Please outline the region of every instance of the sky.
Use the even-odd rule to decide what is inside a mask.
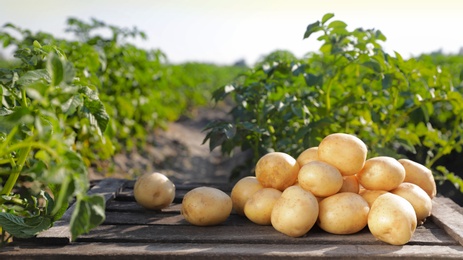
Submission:
[[[52,0],[0,0],[0,26],[9,23],[34,32],[41,31],[51,33],[56,37],[71,37],[65,31],[67,18],[74,17],[89,22],[92,17],[109,24],[129,28],[136,27],[147,34],[148,40],[138,40],[133,43],[143,49],[160,49],[166,54],[169,61],[175,63],[191,61],[231,64],[243,58],[248,64],[253,64],[263,56],[275,50],[287,50],[300,57],[309,52],[316,51],[320,45],[315,38],[303,39],[306,26],[320,19],[327,13],[334,13],[334,19],[344,21],[350,30],[361,27],[365,29],[378,29],[387,37],[387,41],[382,44],[387,52],[398,51],[404,58],[440,50],[446,53],[458,53],[463,46],[463,1],[459,0],[390,0],[384,1],[378,0],[245,0]],[[0,53],[4,54],[11,50],[0,48]]]

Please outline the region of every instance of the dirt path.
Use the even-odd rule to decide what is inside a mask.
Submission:
[[[133,152],[125,154],[119,154],[114,157],[115,164],[112,173],[105,173],[106,177],[132,178],[146,172],[158,171],[170,177],[173,181],[182,182],[229,182],[229,177],[233,168],[243,162],[248,154],[244,153],[239,153],[231,158],[221,156],[219,147],[209,152],[209,143],[202,144],[204,138],[207,134],[201,130],[210,122],[217,119],[223,119],[227,117],[226,108],[220,107],[206,107],[194,111],[192,117],[184,117],[177,121],[169,124],[166,130],[157,130],[148,142],[154,145],[147,145],[142,153],[137,152]],[[91,179],[97,179],[103,177],[102,174],[96,174],[97,170],[91,170]]]

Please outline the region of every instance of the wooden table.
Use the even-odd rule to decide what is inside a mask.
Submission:
[[[0,250],[0,259],[86,259],[90,258],[133,259],[201,259],[205,258],[224,259],[251,259],[294,258],[379,259],[402,258],[463,259],[463,209],[447,198],[437,197],[433,200],[433,213],[423,226],[419,226],[410,242],[402,246],[395,246],[376,240],[366,228],[360,232],[352,235],[334,235],[323,231],[316,226],[301,238],[292,238],[278,232],[270,226],[259,226],[240,216],[232,213],[226,222],[220,225],[211,227],[201,227],[193,226],[186,222],[180,214],[181,201],[185,193],[195,187],[202,186],[216,187],[226,192],[230,192],[230,184],[177,184],[176,198],[170,207],[161,211],[147,211],[135,203],[133,196],[133,181],[117,179],[105,179],[95,185],[89,192],[104,195],[107,201],[106,210],[106,221],[88,234],[80,236],[75,242],[70,242],[68,223],[72,207],[54,227],[40,234],[34,239],[16,242]]]

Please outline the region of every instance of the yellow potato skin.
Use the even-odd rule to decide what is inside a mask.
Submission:
[[[368,226],[373,236],[382,241],[394,245],[403,245],[409,242],[415,232],[417,225],[417,220],[415,212],[412,205],[405,199],[395,194],[388,192],[378,197],[374,202],[370,210],[368,217]]]
[[[198,226],[210,226],[217,225],[225,221],[229,216],[232,210],[232,200],[227,194],[217,188],[207,187],[204,186],[193,189],[186,193],[182,201],[181,213],[188,223]]]
[[[386,156],[378,156],[368,159],[365,163],[363,168],[357,175],[358,181],[365,189],[374,190],[382,190],[389,191],[396,188],[404,181],[405,177],[405,170],[401,163],[400,163],[394,158]]]
[[[343,176],[343,183],[341,188],[338,192],[338,193],[345,192],[351,192],[359,194],[360,188],[358,180],[355,174],[350,176]]]
[[[258,161],[255,168],[255,175],[257,179],[262,185],[263,187],[270,188],[274,188],[282,191],[291,186],[296,182],[298,174],[300,167],[295,158],[294,158],[288,154],[280,152],[271,152],[261,157]]]
[[[171,180],[163,174],[158,172],[154,172],[152,173],[146,173],[138,177],[134,185],[134,197],[137,203],[143,207],[147,209],[154,210],[159,210],[167,207],[173,202],[175,195],[175,186]]]
[[[318,226],[327,232],[334,234],[352,234],[358,232],[367,226],[368,215],[370,207],[366,201],[359,194],[350,192],[342,192],[323,199],[319,204],[319,216],[317,222]]]
[[[318,147],[312,147],[303,151],[296,159],[296,160],[300,166],[301,167],[309,162],[313,161],[318,160]]]
[[[264,188],[260,182],[259,182],[255,176],[246,176],[239,180],[233,187],[230,195],[233,203],[233,208],[237,214],[244,216],[244,207],[248,199],[256,192]]]
[[[369,190],[363,189],[359,194],[366,200],[370,207],[371,207],[373,203],[376,199],[378,197],[383,194],[388,193],[388,191],[380,190]]]
[[[437,192],[436,185],[432,172],[430,169],[421,164],[408,159],[399,159],[398,161],[402,164],[405,169],[406,173],[405,177],[404,182],[408,182],[413,183],[419,186],[428,194],[431,199],[435,197]]]
[[[319,161],[311,161],[300,168],[298,175],[298,184],[304,189],[311,192],[314,195],[318,197],[326,197],[334,194],[338,192],[341,188],[343,184],[343,177],[337,168],[325,162]]]
[[[360,139],[354,135],[342,133],[335,133],[329,135],[322,139],[321,143],[318,146],[318,159],[334,166],[340,171],[342,175],[347,176],[357,174],[363,167],[365,163],[368,150],[366,144]]]
[[[275,203],[281,196],[282,192],[276,189],[272,188],[263,188],[252,195],[246,203],[244,209],[245,216],[250,220],[255,223],[259,225],[271,225],[271,214]]]
[[[299,237],[305,234],[315,225],[319,212],[319,208],[317,199],[311,192],[307,191],[296,185],[297,186],[292,186],[285,189],[279,199],[274,204],[271,216],[271,225],[278,231],[292,237]]]
[[[419,224],[424,223],[424,220],[431,215],[432,207],[432,200],[428,195],[422,188],[415,184],[407,182],[403,182],[405,183],[400,184],[397,188],[391,191],[391,193],[398,195],[404,198],[411,203],[415,211],[418,223]]]

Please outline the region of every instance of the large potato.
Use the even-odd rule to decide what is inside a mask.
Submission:
[[[275,203],[281,196],[282,192],[276,189],[272,188],[263,188],[252,195],[247,201],[244,208],[244,212],[246,217],[253,222],[260,225],[271,225],[271,215],[273,207]]]
[[[369,209],[369,205],[359,194],[350,192],[342,192],[323,199],[319,204],[319,216],[317,222],[318,226],[329,233],[338,234],[353,234],[363,229],[367,224]]]
[[[163,174],[156,172],[151,173],[147,173],[140,176],[135,182],[133,191],[136,202],[143,207],[147,209],[153,210],[157,210],[165,208],[170,205],[173,201],[175,196],[175,186],[171,180]]]
[[[329,135],[322,139],[322,140],[318,147],[318,156],[319,160],[326,162],[336,167],[341,173],[343,175],[347,176],[357,174],[364,166],[367,154],[367,145],[360,139],[353,135],[342,133],[335,133]]]
[[[413,206],[405,199],[395,194],[388,192],[378,197],[373,203],[368,216],[368,226],[372,234],[378,239],[384,242],[394,245],[402,245],[408,243],[412,237],[416,229],[417,223],[417,218]]]
[[[436,184],[431,170],[423,165],[408,159],[399,159],[398,161],[402,164],[405,169],[406,174],[405,177],[404,182],[408,182],[413,183],[419,186],[429,195],[431,199],[435,197],[436,193]]]
[[[279,152],[271,152],[261,157],[256,164],[255,173],[257,179],[264,187],[269,188],[274,188],[282,191],[288,187],[293,185],[296,181],[300,167],[295,158],[285,153]]]
[[[337,168],[327,163],[320,161],[311,161],[301,167],[299,171],[298,178],[298,184],[304,189],[311,192],[314,195],[318,197],[326,197],[334,194],[338,192],[341,188],[343,184],[343,177]]]
[[[422,224],[427,217],[431,215],[432,207],[432,200],[424,190],[417,185],[412,183],[405,182],[400,184],[397,188],[391,191],[391,192],[404,198],[411,203],[415,211],[418,223],[418,224]]]
[[[404,181],[405,175],[405,170],[401,163],[400,163],[394,158],[386,156],[377,156],[379,157],[374,157],[367,160],[363,168],[357,175],[358,180],[361,185],[365,188],[371,190],[382,190],[389,191],[396,188]]]
[[[303,151],[296,159],[296,160],[300,166],[301,167],[307,163],[311,161],[319,160],[318,159],[318,147],[312,147]]]
[[[238,215],[244,215],[244,207],[247,201],[253,194],[259,190],[264,188],[260,182],[259,182],[255,176],[248,176],[239,180],[233,187],[230,195],[233,203],[233,208]]]
[[[318,203],[316,197],[310,192],[303,189],[299,186],[295,185],[285,189],[279,199],[274,204],[271,216],[271,225],[278,231],[292,237],[300,237],[307,233],[314,225],[318,217],[319,209]]]
[[[232,208],[232,200],[227,194],[217,188],[207,187],[198,187],[186,193],[182,201],[181,210],[181,214],[184,216],[185,220],[194,225],[201,226],[208,226],[217,225],[225,221],[230,215]]]

